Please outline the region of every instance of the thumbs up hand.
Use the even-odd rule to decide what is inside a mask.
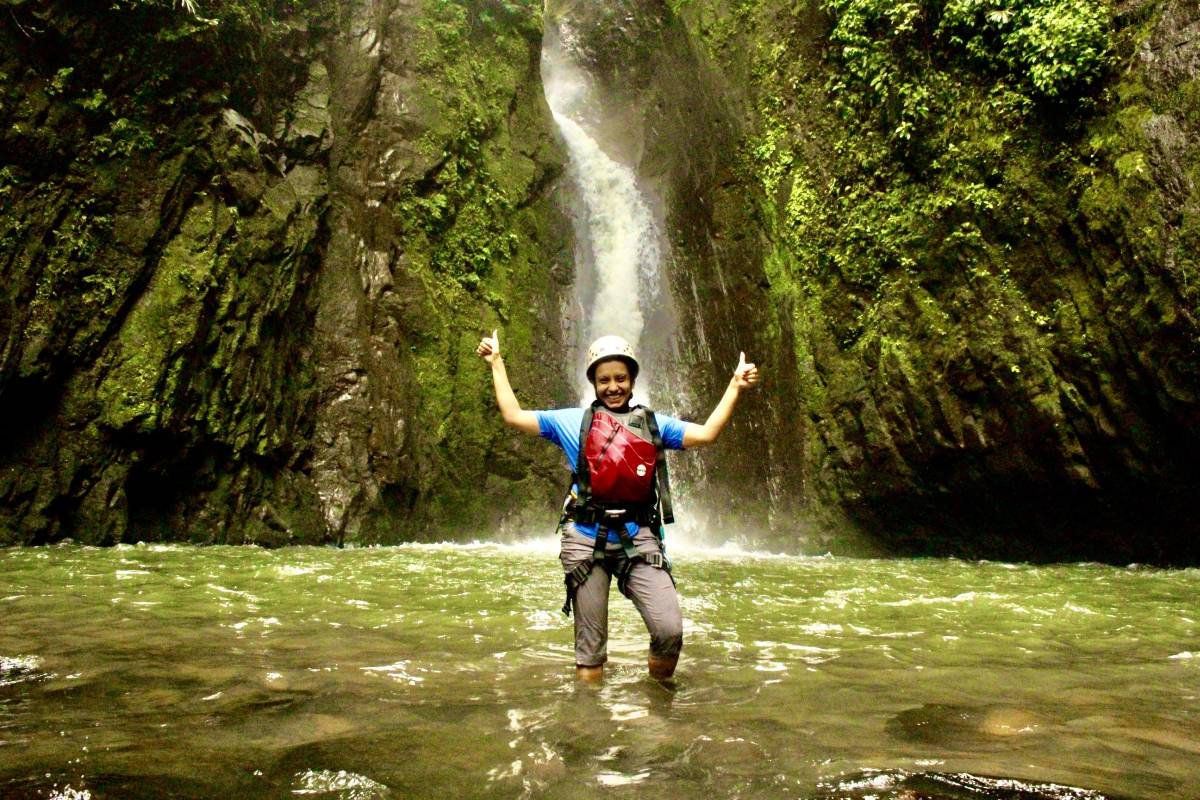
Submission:
[[[734,371],[733,376],[733,382],[740,389],[745,389],[754,386],[759,380],[757,365],[746,362],[744,352],[739,352],[739,362]]]
[[[500,348],[498,336],[498,329],[494,329],[492,333],[491,337],[483,336],[475,352],[489,364],[494,363],[496,359],[500,357]]]

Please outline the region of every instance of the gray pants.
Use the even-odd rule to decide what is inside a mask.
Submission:
[[[626,584],[626,591],[641,615],[650,634],[650,655],[661,658],[676,658],[682,648],[682,617],[673,581],[667,571],[635,559]],[[576,665],[588,667],[602,665],[607,659],[608,621],[608,598],[612,576],[606,563],[598,561],[592,568],[585,582],[577,588],[573,601]],[[567,574],[592,556],[594,540],[575,531],[573,523],[567,522],[562,529],[559,558]],[[633,540],[639,553],[651,554],[661,552],[661,545],[655,533],[648,528],[642,526]],[[622,565],[626,560],[621,545],[609,542],[606,547],[606,560],[609,565]]]

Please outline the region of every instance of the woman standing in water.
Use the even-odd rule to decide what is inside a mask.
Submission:
[[[501,355],[497,331],[483,337],[476,351],[491,367],[497,402],[505,424],[532,435],[539,435],[560,446],[574,470],[574,483],[560,523],[560,559],[564,568],[567,597],[564,613],[575,612],[575,654],[577,675],[584,680],[599,680],[607,657],[608,592],[614,574],[621,592],[632,600],[650,632],[649,673],[657,679],[672,677],[682,644],[682,619],[674,583],[663,548],[662,525],[673,521],[663,450],[701,447],[713,443],[727,424],[742,391],[758,383],[758,370],[741,355],[726,391],[704,424],[689,423],[630,404],[640,367],[630,344],[619,336],[603,336],[588,349],[586,373],[596,398],[589,408],[530,411],[522,409],[510,385]]]

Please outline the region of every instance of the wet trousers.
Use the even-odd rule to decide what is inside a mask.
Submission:
[[[586,667],[599,666],[607,661],[608,625],[608,600],[612,579],[627,560],[621,545],[609,542],[606,548],[604,561],[593,564],[586,580],[577,587],[573,601],[576,665]],[[682,616],[674,583],[666,570],[635,559],[625,586],[626,593],[639,612],[650,634],[650,655],[661,658],[676,658],[682,648]],[[562,526],[560,546],[560,560],[565,573],[569,573],[593,556],[594,540],[577,532],[570,521]],[[642,526],[633,540],[638,552],[648,554],[661,553],[661,542],[651,529]]]

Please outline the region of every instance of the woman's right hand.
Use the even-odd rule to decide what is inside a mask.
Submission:
[[[752,387],[757,384],[759,379],[757,364],[746,362],[744,352],[739,353],[739,362],[734,371],[733,378],[733,383],[740,389],[747,389]]]
[[[491,337],[484,336],[481,340],[476,350],[477,355],[484,359],[488,364],[494,363],[496,359],[500,357],[500,347],[498,337],[498,330],[493,330]]]

